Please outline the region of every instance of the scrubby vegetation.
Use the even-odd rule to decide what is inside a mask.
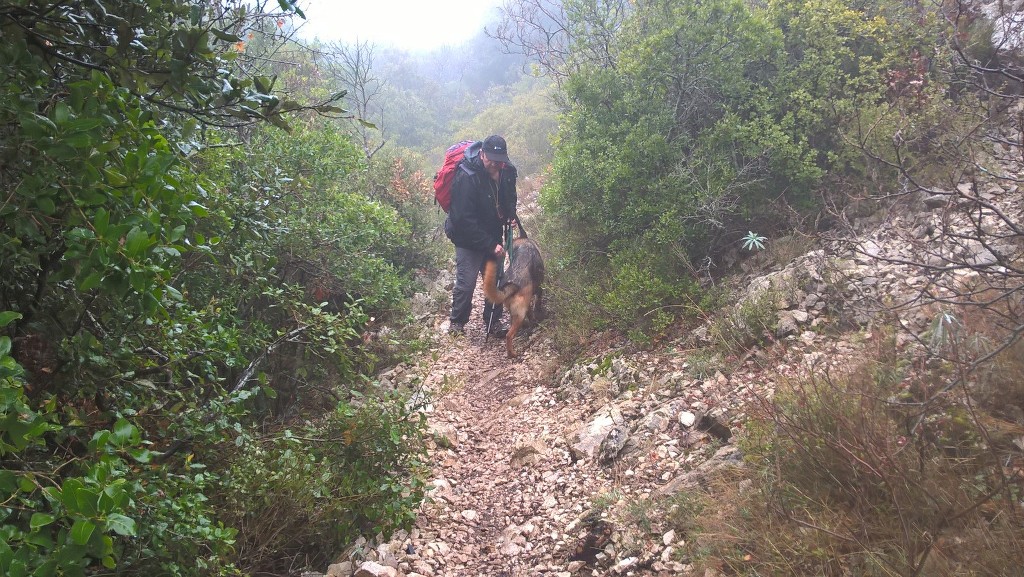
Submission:
[[[380,391],[368,377],[377,365],[406,355],[417,334],[404,329],[415,270],[437,263],[437,250],[412,240],[425,232],[429,203],[401,191],[423,183],[390,159],[370,161],[340,123],[346,115],[340,95],[299,67],[290,75],[267,68],[265,56],[281,49],[285,21],[298,10],[291,2],[262,6],[197,2],[5,3],[0,8],[0,95],[1,260],[0,335],[0,573],[13,576],[94,574],[101,567],[124,574],[196,575],[283,570],[322,561],[356,534],[404,527],[421,499],[422,421],[402,392]],[[282,87],[305,90],[294,98],[272,93]],[[379,180],[371,191],[363,177],[369,172]]]
[[[1013,575],[1024,562],[1020,502],[1024,481],[1019,472],[1019,447],[1013,443],[1023,430],[1001,413],[1007,402],[1019,403],[1019,387],[1014,380],[1021,363],[1012,350],[1000,356],[995,369],[943,396],[936,393],[947,386],[949,373],[964,368],[953,363],[909,363],[909,354],[890,334],[877,337],[859,364],[834,371],[819,367],[814,375],[793,379],[764,409],[741,443],[755,482],[741,492],[732,478],[714,488],[731,496],[712,505],[691,494],[701,509],[699,515],[681,515],[675,526],[695,539],[689,553],[699,562],[738,575]],[[977,388],[1004,391],[995,403],[973,393]]]
[[[819,195],[821,184],[867,177],[858,150],[846,142],[845,133],[863,109],[885,100],[887,87],[881,80],[885,72],[903,63],[921,38],[934,31],[901,7],[884,3],[848,4],[778,1],[756,6],[741,2],[718,1],[697,3],[647,2],[632,8],[611,42],[602,44],[604,59],[583,63],[563,81],[564,117],[558,136],[551,186],[545,191],[544,204],[561,231],[567,226],[587,231],[558,247],[570,255],[557,276],[594,287],[587,297],[615,326],[630,326],[640,316],[654,332],[665,327],[664,320],[643,314],[662,305],[700,299],[695,277],[719,272],[741,246],[743,236],[751,229],[774,238],[812,218],[825,208]],[[582,36],[577,43],[598,42]]]

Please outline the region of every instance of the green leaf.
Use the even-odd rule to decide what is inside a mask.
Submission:
[[[91,130],[100,127],[106,122],[101,118],[81,118],[68,122],[65,126],[69,131],[80,132]]]
[[[6,356],[10,353],[11,349],[11,339],[6,336],[0,336],[0,357]]]
[[[36,205],[43,214],[48,215],[53,215],[56,211],[56,207],[52,199],[45,197],[39,197],[34,200]]]
[[[30,522],[31,529],[36,530],[52,523],[57,518],[51,514],[37,512],[32,515]]]
[[[93,516],[98,513],[97,504],[99,496],[98,492],[93,489],[82,486],[72,493],[75,501],[75,506],[77,511],[87,516]],[[65,502],[67,502],[67,494],[65,494]]]
[[[109,212],[103,208],[99,208],[95,214],[93,221],[93,226],[97,235],[102,236],[105,234],[109,224]]]
[[[86,292],[99,285],[102,279],[102,273],[98,272],[94,272],[81,280],[78,287],[81,292]]]
[[[131,229],[127,235],[125,241],[125,250],[129,257],[134,257],[139,256],[142,252],[150,243],[149,235],[136,226]]]
[[[43,488],[42,493],[47,500],[51,503],[55,505],[62,502],[62,492],[59,488],[50,486]]]
[[[86,545],[89,541],[96,528],[95,524],[88,520],[80,519],[73,524],[70,535],[73,542],[78,545]]]
[[[80,478],[72,477],[64,481],[58,495],[66,508],[71,512],[79,512],[74,495],[78,490],[84,486]]]
[[[23,314],[11,311],[2,311],[0,314],[0,328],[7,326],[11,322],[23,318]]]
[[[96,144],[96,150],[100,152],[109,152],[119,148],[121,144],[119,139],[114,139]],[[124,183],[117,183],[111,180],[111,184],[117,186]],[[111,178],[108,170],[104,169],[104,172],[108,173],[108,178]]]
[[[111,437],[111,441],[117,446],[122,446],[136,442],[139,436],[137,428],[131,423],[122,417],[114,425]]]
[[[51,133],[55,133],[57,128],[55,124],[48,118],[37,114],[34,114],[29,117],[25,117],[25,121],[36,126],[38,126],[39,130]]]
[[[168,238],[171,242],[175,242],[183,237],[186,229],[185,225],[180,225],[176,227],[169,233]]]
[[[104,168],[103,171],[110,185],[116,187],[124,186],[127,182],[127,178],[121,173],[112,169]]]
[[[56,123],[65,123],[69,120],[70,116],[70,109],[66,104],[62,102],[58,102],[54,109],[53,114],[54,119]]]
[[[77,149],[81,149],[90,148],[93,144],[94,140],[91,134],[86,132],[82,132],[78,133],[68,134],[62,137],[62,142],[67,145]]]
[[[135,520],[122,514],[113,513],[108,515],[106,521],[107,527],[119,535],[126,536],[135,536],[137,533]]]
[[[20,477],[18,481],[18,489],[23,492],[28,493],[34,491],[37,487],[35,483],[31,474],[27,474]]]
[[[131,457],[136,461],[143,464],[151,462],[154,454],[153,452],[147,449],[129,449],[128,452]]]
[[[189,203],[188,207],[195,216],[204,217],[209,215],[208,209],[202,205],[194,201]]]

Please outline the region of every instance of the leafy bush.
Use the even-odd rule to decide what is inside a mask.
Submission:
[[[287,571],[297,563],[312,567],[328,565],[335,553],[361,535],[389,534],[399,528],[409,529],[425,490],[424,414],[399,395],[391,395],[373,401],[341,403],[323,420],[269,435],[254,434],[238,436],[239,450],[233,455],[220,492],[226,500],[223,507],[233,526],[241,528],[238,537],[239,557],[248,571]]]
[[[270,94],[271,78],[238,74],[246,42],[224,27],[250,28],[254,19],[271,17],[245,6],[220,10],[197,2],[157,2],[140,13],[134,3],[53,6],[42,15],[30,3],[15,1],[0,9],[0,153],[0,182],[5,200],[0,209],[0,505],[0,572],[6,575],[84,575],[102,571],[180,575],[234,573],[237,528],[224,524],[231,516],[216,498],[239,432],[271,417],[284,418],[315,390],[365,385],[360,376],[375,360],[362,341],[373,316],[403,318],[407,271],[401,267],[410,229],[389,206],[340,188],[338,182],[360,168],[358,151],[326,123],[310,124],[291,136],[251,126],[257,119],[283,125],[281,114],[302,105]],[[406,509],[394,505],[375,511],[375,525],[386,528],[407,518]],[[396,442],[373,453],[381,464],[403,459],[406,446]],[[372,438],[376,423],[356,419]],[[414,488],[402,497],[419,498]]]
[[[603,321],[616,325],[664,306],[666,297],[676,305],[693,296],[684,278],[694,276],[695,264],[717,266],[747,230],[756,230],[773,238],[818,209],[815,188],[829,176],[837,180],[858,180],[859,156],[844,137],[860,105],[873,106],[883,98],[882,71],[901,62],[924,32],[908,9],[886,3],[823,3],[816,0],[782,0],[761,5],[724,0],[698,3],[653,2],[634,8],[613,35],[604,55],[612,61],[580,62],[561,85],[563,108],[551,183],[541,194],[546,213],[562,220],[561,226],[578,230],[565,258],[583,262],[584,285],[604,286],[603,265],[615,262],[631,263],[615,284]],[[662,257],[636,260],[637,253]],[[634,313],[624,311],[630,301]]]

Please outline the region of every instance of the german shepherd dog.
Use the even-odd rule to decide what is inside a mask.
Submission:
[[[510,266],[505,275],[502,287],[497,287],[497,261],[493,259],[488,260],[485,265],[483,287],[485,297],[492,303],[505,306],[511,318],[511,324],[505,340],[507,354],[509,358],[514,358],[513,339],[524,322],[528,317],[532,325],[536,323],[543,311],[542,300],[543,292],[542,287],[545,270],[538,244],[527,237],[520,226],[520,237],[513,241],[511,250],[512,258]]]

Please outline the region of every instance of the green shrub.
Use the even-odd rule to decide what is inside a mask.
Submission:
[[[305,566],[327,566],[335,553],[360,536],[389,535],[398,528],[409,529],[425,492],[425,416],[400,395],[387,395],[378,400],[368,399],[341,403],[323,420],[268,435],[245,435],[238,437],[239,448],[221,486],[224,514],[240,531],[238,537],[238,560],[249,571],[286,571],[297,562]]]
[[[561,85],[565,105],[559,126],[552,176],[540,199],[549,217],[558,218],[577,240],[564,246],[566,259],[583,264],[582,285],[606,288],[607,298],[593,298],[596,325],[622,326],[623,319],[683,301],[698,263],[717,267],[746,231],[755,230],[775,239],[819,211],[817,188],[822,182],[858,182],[877,173],[880,163],[865,163],[852,135],[856,127],[873,139],[889,138],[893,133],[856,123],[859,110],[885,102],[884,72],[905,65],[906,56],[927,39],[928,28],[915,10],[887,2],[839,3],[810,0],[782,0],[759,4],[720,0],[698,3],[651,2],[630,11],[602,51],[608,61],[580,63]],[[603,279],[601,271],[611,263],[625,264],[614,279]]]
[[[375,364],[362,339],[373,317],[404,319],[409,227],[390,206],[338,186],[360,166],[360,152],[329,123],[296,121],[294,134],[256,128],[258,119],[283,125],[281,114],[300,105],[269,93],[273,79],[234,74],[234,62],[247,57],[224,26],[245,27],[264,15],[245,6],[221,10],[197,2],[155,2],[142,11],[133,2],[54,7],[43,15],[16,2],[6,4],[0,27],[0,147],[0,184],[5,199],[0,210],[0,437],[0,573],[11,576],[110,574],[210,575],[234,573],[236,535],[247,528],[229,525],[232,516],[214,503],[239,431],[299,406],[333,378],[357,388],[367,386],[359,374]],[[398,522],[416,491],[366,463],[361,469],[389,483],[383,505],[348,523],[385,527]],[[374,438],[378,423],[363,417],[354,432]],[[295,7],[284,0],[274,10],[274,22]],[[401,469],[383,448],[373,457]],[[129,20],[128,36],[108,33]]]

